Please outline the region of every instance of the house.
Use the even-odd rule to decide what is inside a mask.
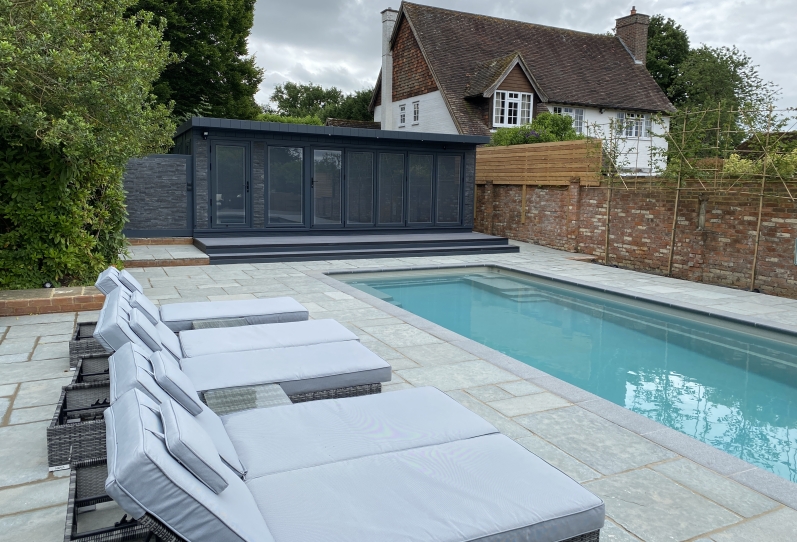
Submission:
[[[645,68],[649,17],[632,9],[630,15],[616,19],[615,36],[599,35],[403,2],[398,11],[388,8],[382,12],[382,68],[378,77],[371,108],[382,129],[457,134],[488,135],[497,128],[524,124],[543,111],[571,116],[576,132],[616,142],[622,169],[638,174],[649,174],[657,158],[656,149],[666,148],[666,140],[661,136],[669,127],[668,115],[676,110]]]

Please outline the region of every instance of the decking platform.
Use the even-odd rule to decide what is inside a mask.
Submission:
[[[352,235],[267,236],[259,237],[196,237],[193,244],[208,255],[211,264],[272,262],[341,259],[478,254],[514,253],[519,251],[518,246],[510,245],[507,238],[493,236],[472,232],[455,232],[451,233],[419,233]]]

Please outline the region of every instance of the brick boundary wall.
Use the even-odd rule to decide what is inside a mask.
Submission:
[[[600,263],[604,261],[605,251],[607,188],[603,187],[585,187],[574,181],[567,186],[527,186],[526,223],[521,223],[521,186],[488,184],[477,186],[474,230],[562,250],[594,255]],[[751,189],[749,194],[724,194],[684,190],[681,194],[673,255],[672,277],[745,289],[750,285],[758,211],[757,190]],[[675,191],[657,188],[631,189],[614,188],[611,199],[609,265],[662,275],[667,274]],[[756,289],[768,294],[797,298],[797,266],[794,262],[797,233],[797,205],[784,198],[764,197],[758,260],[756,268]],[[699,228],[702,213],[704,228]]]
[[[14,316],[98,310],[102,308],[105,297],[95,286],[79,287],[0,291],[0,316]]]

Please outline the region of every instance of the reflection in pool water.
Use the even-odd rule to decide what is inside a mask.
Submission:
[[[645,416],[792,481],[797,481],[797,341],[789,337],[761,336],[705,318],[688,319],[615,298],[591,295],[587,290],[556,287],[547,282],[522,279],[513,275],[479,270],[454,274],[413,272],[400,274],[338,277],[356,287],[394,303],[418,315]]]

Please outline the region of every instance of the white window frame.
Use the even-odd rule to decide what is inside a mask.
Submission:
[[[619,112],[617,116],[618,120],[618,124],[617,133],[627,138],[640,139],[649,139],[652,137],[651,122],[651,115],[646,113],[624,112]]]
[[[572,125],[577,134],[582,134],[584,129],[584,109],[580,108],[567,107],[563,106],[554,106],[552,113],[571,117],[573,121]]]
[[[420,114],[419,109],[420,104],[419,101],[416,101],[412,103],[413,109],[413,124],[416,125],[419,123],[419,118]]]
[[[533,94],[529,93],[499,90],[494,93],[493,98],[493,127],[514,127],[530,123],[532,116],[531,108],[533,101]]]
[[[406,106],[405,104],[401,104],[400,106],[399,104],[399,127],[404,127],[406,123]]]

